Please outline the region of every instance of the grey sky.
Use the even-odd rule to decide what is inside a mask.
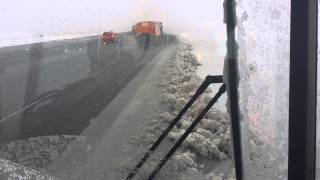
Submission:
[[[201,39],[223,40],[225,26],[222,22],[223,11],[222,6],[222,0],[132,0],[39,0],[11,0],[2,2],[0,10],[0,18],[1,24],[0,35],[0,39],[13,38],[22,38],[26,36],[35,36],[42,34],[53,36],[58,35],[67,35],[93,33],[98,33],[109,30],[128,31],[135,22],[141,20],[158,20],[163,21],[166,29],[171,32],[180,33],[187,37]]]

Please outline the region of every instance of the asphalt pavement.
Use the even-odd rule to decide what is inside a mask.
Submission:
[[[135,39],[135,37],[129,33],[120,33],[120,42],[113,44],[105,44],[96,36],[67,40],[55,41],[3,48],[0,49],[0,141],[6,142],[29,137],[62,134],[78,135],[88,126],[90,119],[96,117],[127,84],[135,77],[138,72],[160,52],[167,46],[164,42],[147,48]]]

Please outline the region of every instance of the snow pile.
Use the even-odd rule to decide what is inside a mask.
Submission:
[[[5,179],[12,180],[57,180],[59,179],[48,175],[29,168],[27,168],[18,164],[13,163],[7,160],[4,160],[0,159],[0,179],[5,180]]]
[[[193,174],[200,174],[202,179],[211,180],[215,179],[220,180],[233,180],[233,174],[214,174],[211,170],[216,168],[208,164],[208,162],[215,162],[229,160],[230,130],[230,125],[227,113],[213,108],[208,113],[196,128],[187,138],[175,154],[167,165],[166,169],[162,171],[162,174],[177,174],[183,176],[189,172],[194,172]],[[156,85],[160,90],[162,104],[164,108],[147,117],[148,127],[142,136],[132,138],[133,142],[142,143],[150,146],[150,142],[154,142],[190,99],[203,81],[197,74],[197,69],[200,65],[196,57],[192,52],[192,48],[189,44],[179,43],[175,52],[169,60],[163,65],[157,78]],[[168,136],[169,138],[169,143],[178,140],[212,98],[214,93],[208,88],[187,112],[180,121],[171,131]],[[154,163],[159,161],[157,159],[164,157],[160,153],[155,155],[157,156],[148,167],[152,167]],[[228,172],[234,167],[226,167]]]
[[[211,173],[207,175],[207,178],[210,180],[236,180],[235,169],[232,169],[231,172],[225,174],[223,173],[215,174],[217,173]]]
[[[178,153],[174,156],[175,164],[174,164],[176,169],[181,171],[182,170],[189,169],[193,169],[197,170],[198,169],[202,169],[203,167],[198,164],[194,161],[196,155],[188,151],[184,153]]]
[[[160,119],[168,124],[190,99],[202,82],[203,80],[197,76],[196,71],[199,65],[200,65],[192,51],[192,47],[188,44],[180,43],[175,53],[168,63],[164,66],[158,84],[161,88],[163,92],[163,103],[168,105],[168,112],[164,113]],[[229,153],[230,133],[229,122],[227,114],[217,110],[218,109],[213,109],[208,113],[195,130],[191,133],[183,144],[183,146],[193,151],[202,156],[207,157],[212,159],[223,160],[227,159]],[[177,125],[170,133],[169,136],[171,139],[176,140],[181,137],[181,136],[194,120],[196,117],[212,98],[211,90],[207,90],[196,102]]]
[[[20,140],[5,144],[0,145],[0,158],[8,160],[33,169],[40,170],[47,167],[52,163],[58,160],[61,156],[69,147],[72,142],[73,147],[77,143],[78,150],[82,149],[86,149],[90,148],[86,142],[85,138],[80,136],[42,136],[38,137]]]

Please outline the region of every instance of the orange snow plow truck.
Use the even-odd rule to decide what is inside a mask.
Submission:
[[[157,36],[161,36],[163,33],[163,26],[161,22],[151,21],[142,21],[144,22],[139,22],[135,25],[132,28],[132,32],[136,34],[137,36],[144,35]]]
[[[141,21],[143,22],[138,22],[138,23],[132,26],[132,31],[140,47],[144,47],[146,50],[148,47],[155,46],[161,44],[163,37],[163,26],[161,22],[153,21]]]

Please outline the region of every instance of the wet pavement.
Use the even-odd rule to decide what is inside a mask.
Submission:
[[[122,33],[120,36],[121,42],[113,44],[105,44],[99,41],[98,37],[88,37],[76,39],[33,44],[13,47],[1,48],[0,51],[0,140],[5,142],[30,137],[58,134],[62,134],[79,135],[88,125],[90,120],[98,115],[125,86],[134,78],[136,74],[164,48],[166,44],[161,44],[145,49],[134,37],[128,33]]]

